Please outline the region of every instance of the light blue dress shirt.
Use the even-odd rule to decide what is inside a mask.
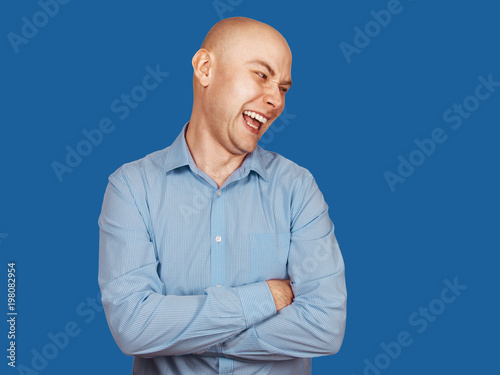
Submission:
[[[220,187],[195,164],[185,141],[186,124],[178,137],[170,147],[123,166],[110,176],[99,220],[100,233],[99,281],[104,309],[112,335],[123,352],[134,357],[133,374],[284,374],[288,375],[311,374],[311,357],[334,354],[339,350],[344,336],[346,313],[346,292],[343,261],[334,233],[334,226],[328,215],[328,207],[310,172],[281,156],[257,147]],[[291,279],[294,302],[277,312],[266,279]]]

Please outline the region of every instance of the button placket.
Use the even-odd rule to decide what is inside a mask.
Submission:
[[[226,244],[225,230],[226,226],[225,203],[225,195],[222,194],[221,190],[217,190],[213,196],[210,220],[211,250],[210,258],[211,280],[211,285],[225,285],[225,276],[226,272],[225,265],[226,260],[225,253],[226,249],[225,242]]]

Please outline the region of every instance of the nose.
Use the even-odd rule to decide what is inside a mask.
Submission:
[[[265,97],[266,103],[273,107],[274,108],[280,108],[284,103],[284,97],[282,94],[280,87],[276,84],[272,84],[268,89],[268,90]]]

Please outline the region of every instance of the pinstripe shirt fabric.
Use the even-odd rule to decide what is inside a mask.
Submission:
[[[310,172],[281,156],[257,147],[231,175],[219,189],[214,181],[195,165],[185,140],[187,124],[171,146],[124,165],[110,176],[99,220],[100,233],[99,280],[105,312],[114,340],[125,354],[134,356],[133,374],[277,374],[296,375],[311,374],[311,358],[337,353],[343,340],[346,316],[346,292],[343,261],[328,213],[328,207]],[[290,278],[294,296],[293,303],[277,312],[266,280]]]

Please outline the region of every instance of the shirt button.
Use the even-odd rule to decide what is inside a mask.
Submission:
[[[217,285],[215,286],[217,287],[221,287],[221,285],[219,284]]]
[[[220,190],[217,191],[217,196],[221,196],[221,194],[222,194]]]
[[[221,236],[217,236],[216,235],[215,240],[217,243],[221,242]]]

